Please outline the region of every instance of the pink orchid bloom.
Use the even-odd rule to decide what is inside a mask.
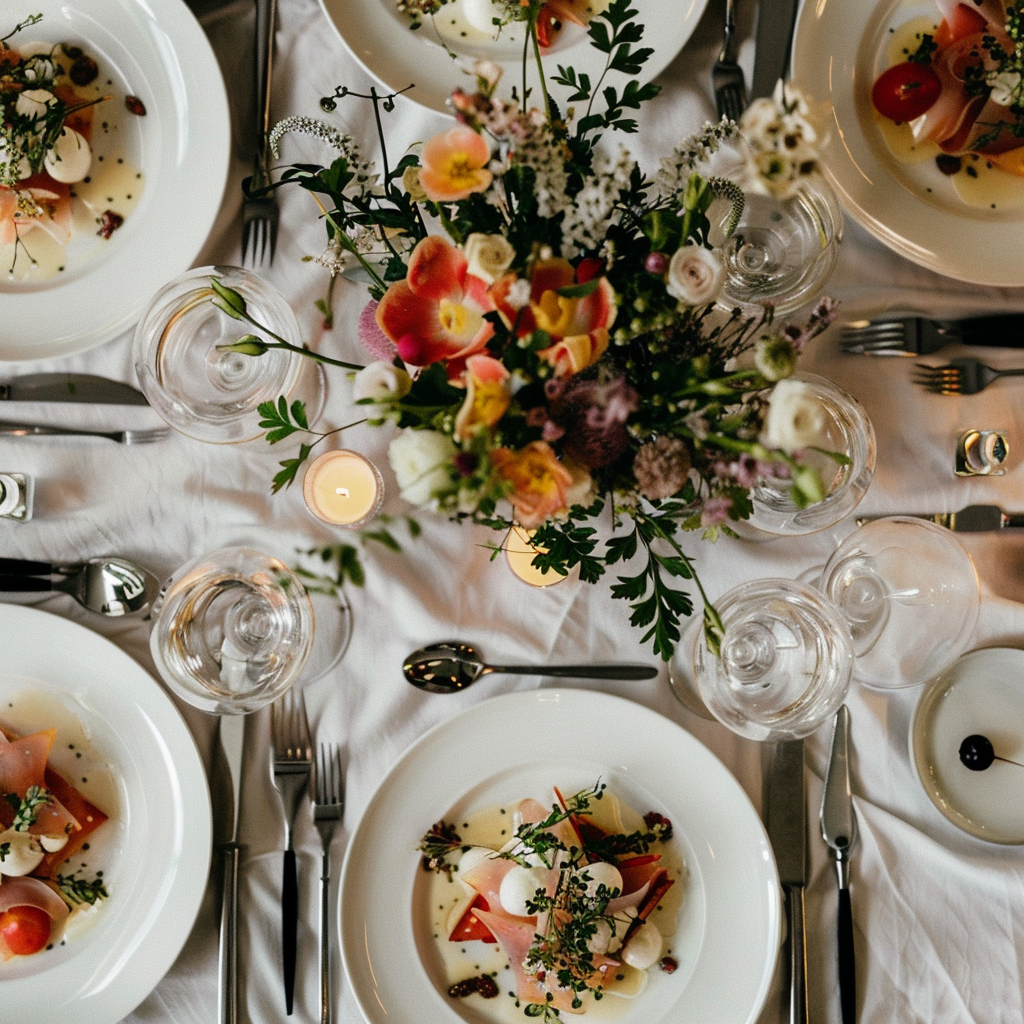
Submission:
[[[486,167],[491,158],[490,147],[481,135],[468,126],[459,125],[432,138],[422,146],[419,184],[430,199],[436,202],[458,201],[489,188],[493,175]]]
[[[448,364],[449,376],[458,376],[466,358],[482,350],[494,332],[494,326],[482,314],[495,309],[486,282],[468,273],[468,263],[462,251],[442,237],[428,236],[417,244],[411,255],[405,280],[392,284],[381,300],[376,311],[377,324],[397,346],[399,357],[412,366],[424,366],[443,360]]]

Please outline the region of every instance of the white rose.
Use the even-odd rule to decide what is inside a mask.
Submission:
[[[725,270],[720,258],[712,251],[694,244],[687,244],[675,252],[670,261],[666,281],[666,289],[671,296],[688,305],[702,305],[716,301],[724,282]]]
[[[398,399],[408,394],[411,388],[411,379],[407,371],[386,361],[378,361],[370,364],[357,372],[354,378],[354,399],[358,401],[368,399],[379,401],[391,399]]]
[[[451,484],[447,464],[456,452],[456,447],[450,438],[439,432],[409,428],[398,435],[389,445],[388,457],[400,488],[401,497],[412,504],[426,506],[435,498],[436,494]]]
[[[468,273],[473,275],[491,284],[508,269],[515,257],[515,250],[503,236],[474,233],[467,237],[464,247],[464,253],[468,261]]]
[[[810,385],[803,381],[790,378],[776,383],[769,398],[769,407],[761,440],[766,447],[789,453],[822,443],[829,421],[828,413]]]

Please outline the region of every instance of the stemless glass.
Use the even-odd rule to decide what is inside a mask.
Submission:
[[[834,714],[845,698],[853,671],[853,646],[848,627],[838,612],[818,591],[800,582],[782,579],[765,579],[742,584],[729,591],[716,605],[725,630],[717,656],[701,638],[694,644],[694,678],[703,703],[715,718],[741,736],[764,741],[806,737]]]
[[[151,301],[138,324],[134,336],[134,362],[140,384],[151,405],[169,425],[188,436],[208,443],[240,443],[260,437],[258,405],[282,396],[304,402],[309,423],[322,411],[325,391],[322,370],[314,361],[288,350],[272,349],[257,357],[224,349],[254,330],[250,324],[236,320],[214,305],[210,278],[215,276],[245,299],[249,315],[292,344],[301,345],[299,327],[292,308],[272,285],[241,267],[203,267],[192,270],[164,286]]]
[[[770,478],[761,481],[751,492],[753,511],[746,523],[762,532],[777,535],[798,535],[810,533],[835,525],[855,509],[868,489],[873,476],[876,457],[876,441],[873,426],[860,402],[840,387],[825,378],[810,373],[800,373],[793,376],[806,384],[824,412],[820,436],[804,450],[803,463],[819,472],[826,491],[824,499],[801,509],[793,501],[790,480],[781,478]],[[845,465],[823,453],[836,452],[850,460]]]
[[[777,316],[787,316],[817,299],[834,268],[842,235],[842,211],[835,193],[825,179],[815,175],[802,181],[791,196],[785,199],[748,192],[743,214],[736,229],[722,248],[727,278],[718,304],[730,308],[772,303]]]
[[[876,688],[896,688],[923,683],[948,667],[965,651],[977,622],[980,606],[980,592],[977,574],[970,556],[951,532],[926,520],[910,517],[894,517],[866,523],[839,545],[822,569],[820,591],[835,605],[850,627],[856,658],[855,674],[858,681]]]
[[[160,675],[178,696],[203,710],[217,714],[246,714],[275,700],[297,680],[313,646],[314,614],[310,600],[299,578],[283,562],[249,547],[228,547],[191,561],[171,576],[162,589],[154,607],[150,647]]]

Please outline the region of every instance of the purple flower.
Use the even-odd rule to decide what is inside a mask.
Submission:
[[[562,448],[565,453],[587,469],[599,468],[611,464],[629,448],[629,437],[626,427],[627,419],[638,407],[639,396],[622,376],[607,383],[573,376],[563,380],[550,380],[546,386],[551,421],[565,431]]]
[[[732,499],[726,496],[708,498],[703,504],[701,511],[701,525],[706,528],[720,525],[728,519],[732,506]]]

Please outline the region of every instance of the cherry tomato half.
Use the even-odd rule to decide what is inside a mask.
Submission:
[[[31,955],[43,949],[49,941],[51,932],[51,919],[47,913],[41,909],[33,906],[15,906],[0,914],[0,934],[12,953],[19,955]]]
[[[941,92],[941,81],[929,65],[909,61],[891,67],[878,78],[872,89],[872,103],[881,115],[896,122],[911,121],[925,113],[937,100]]]

